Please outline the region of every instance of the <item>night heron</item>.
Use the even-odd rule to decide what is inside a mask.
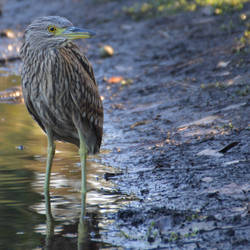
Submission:
[[[55,152],[55,140],[59,140],[72,143],[78,146],[81,161],[82,175],[82,193],[86,193],[86,157],[87,153],[93,154],[98,152],[101,144],[103,128],[103,108],[97,85],[91,64],[72,40],[92,37],[95,33],[81,28],[74,27],[72,23],[65,18],[57,16],[40,17],[35,20],[25,29],[24,40],[20,53],[23,62],[22,73],[22,86],[25,103],[29,112],[47,135],[48,139],[48,148],[46,168],[46,175],[44,188],[45,194],[49,192],[50,177],[52,162]]]

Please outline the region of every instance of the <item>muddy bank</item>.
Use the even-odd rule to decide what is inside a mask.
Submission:
[[[105,119],[103,149],[111,152],[100,154],[102,164],[113,166],[120,170],[119,174],[106,175],[106,178],[116,183],[118,192],[135,197],[134,201],[117,213],[108,215],[114,222],[106,233],[102,235],[102,240],[115,246],[138,249],[157,249],[161,248],[186,249],[249,249],[250,222],[249,209],[250,148],[249,141],[250,130],[249,67],[250,59],[249,46],[240,44],[240,39],[243,35],[249,21],[250,4],[246,4],[241,11],[220,15],[206,14],[201,10],[136,21],[127,16],[122,9],[134,1],[107,2],[85,1],[63,1],[54,1],[48,6],[49,1],[38,3],[34,1],[8,1],[8,5],[3,5],[0,28],[9,28],[22,31],[24,26],[38,15],[63,15],[79,26],[83,23],[97,32],[98,36],[94,39],[80,43],[93,64],[101,93],[104,97]],[[104,59],[100,57],[99,47],[105,44],[111,45],[115,51],[114,57]],[[110,84],[102,79],[120,75],[129,81],[125,84]],[[244,21],[239,17],[246,12],[248,18]],[[15,22],[11,19],[11,15],[15,15]]]

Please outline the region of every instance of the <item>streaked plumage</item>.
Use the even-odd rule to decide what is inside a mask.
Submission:
[[[28,110],[41,127],[46,132],[48,139],[48,148],[44,189],[46,208],[48,212],[49,204],[49,189],[52,164],[55,152],[55,140],[61,140],[72,143],[79,146],[79,151],[81,163],[82,184],[81,189],[82,196],[81,217],[84,220],[85,210],[85,202],[87,190],[86,179],[86,159],[87,153],[97,153],[100,148],[102,138],[103,126],[103,109],[92,67],[85,56],[81,53],[79,48],[71,41],[75,39],[88,38],[94,35],[93,32],[79,28],[73,26],[71,22],[64,18],[56,16],[37,18],[25,31],[24,40],[20,53],[23,63],[22,74],[22,87],[24,99]],[[49,215],[46,220],[50,221]]]
[[[22,74],[22,86],[25,103],[29,111],[34,118],[45,132],[48,127],[52,130],[53,138],[59,140],[69,142],[79,146],[79,136],[75,125],[77,124],[82,132],[89,152],[94,153],[98,152],[100,147],[102,138],[103,116],[103,109],[92,67],[87,58],[81,52],[76,44],[64,37],[56,37],[50,34],[47,30],[48,25],[54,25],[65,29],[74,25],[66,19],[61,17],[43,17],[35,20],[32,24],[28,26],[25,32],[24,41],[20,52],[23,63]]]

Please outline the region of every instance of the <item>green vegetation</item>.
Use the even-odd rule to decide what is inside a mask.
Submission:
[[[244,46],[246,46],[250,44],[250,27],[248,27],[245,31],[243,35],[240,40],[240,43]]]
[[[194,229],[194,230],[188,233],[184,234],[183,238],[189,238],[197,236],[198,232],[199,232],[198,229]]]
[[[180,240],[189,238],[196,237],[199,232],[199,230],[197,229],[195,229],[183,235],[177,232],[170,232],[170,234],[168,236],[168,241],[170,242],[174,242]]]
[[[165,14],[169,14],[184,10],[193,11],[200,7],[211,6],[211,13],[217,14],[221,14],[231,12],[242,9],[244,4],[249,0],[145,0],[145,3],[136,3],[129,7],[124,7],[124,11],[134,19],[138,19],[146,17],[152,17],[158,15]]]
[[[174,242],[180,239],[180,235],[178,233],[172,232],[170,234],[169,240],[170,242]]]
[[[131,239],[130,235],[125,232],[122,230],[120,230],[120,232],[119,236],[121,237],[125,237],[127,239]]]
[[[194,213],[194,214],[187,216],[186,219],[188,221],[192,221],[198,219],[200,219],[201,215],[197,214],[199,213]]]
[[[237,40],[237,44],[233,51],[237,53],[242,52],[244,52],[249,53],[250,37],[250,21],[248,20],[249,18],[249,14],[243,13],[240,16],[241,21],[244,23],[245,27],[246,27],[244,32],[241,37]]]
[[[152,242],[156,240],[155,239],[157,238],[158,235],[159,237],[158,230],[155,229],[155,221],[152,221],[150,224],[147,232],[146,235],[147,240]]]
[[[229,86],[225,83],[217,81],[218,82],[205,84],[203,83],[200,85],[201,89],[205,90],[210,89],[216,88],[217,89],[223,89]]]
[[[227,130],[233,130],[235,128],[233,124],[231,123],[233,122],[229,122],[229,123],[223,125],[222,128],[222,129]]]

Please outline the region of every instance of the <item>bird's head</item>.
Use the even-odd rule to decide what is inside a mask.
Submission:
[[[24,43],[28,44],[34,49],[42,49],[59,47],[66,42],[76,39],[89,38],[95,35],[95,33],[89,30],[84,29],[73,26],[73,25],[70,21],[63,17],[55,16],[48,16],[46,17],[41,17],[34,20],[25,30]]]

